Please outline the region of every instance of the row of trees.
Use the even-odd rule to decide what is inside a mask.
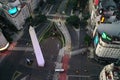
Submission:
[[[72,16],[71,16],[66,19],[66,23],[70,25],[76,27],[74,28],[79,28],[79,26],[86,26],[87,25],[87,21],[83,19],[83,20],[80,21],[79,17],[75,15],[74,15]],[[44,15],[41,14],[37,16],[33,19],[30,15],[30,17],[26,19],[26,23],[27,22],[31,25],[37,25],[39,23],[45,22],[47,19],[48,18]]]
[[[54,4],[55,2],[55,0],[46,0],[46,2],[50,4]]]
[[[84,10],[89,0],[69,0],[67,4],[67,6],[72,6],[72,9],[75,10],[81,8],[83,10]]]
[[[36,24],[44,22],[48,19],[47,18],[45,15],[41,14],[37,15],[39,16],[35,16],[35,18],[32,18],[32,16],[28,17],[26,20],[27,23],[31,25],[38,25]]]
[[[84,28],[87,24],[87,19],[89,18],[85,17],[88,15],[85,15],[83,20],[80,21],[79,17],[75,15],[71,16],[66,19],[67,24],[68,24],[76,28],[83,27]],[[84,43],[88,46],[90,46],[91,42],[91,37],[88,35],[87,34],[84,38]]]
[[[80,21],[79,17],[75,15],[71,16],[66,19],[67,24],[68,24],[75,27],[75,28],[79,28],[79,26],[84,27],[87,25],[87,21],[88,17],[86,20],[86,17]]]
[[[78,2],[78,0],[69,0],[67,4],[67,6],[72,6],[72,9],[75,10],[76,10]]]
[[[79,28],[80,18],[79,20],[78,16],[77,16],[73,15],[75,16],[71,16],[66,19],[66,22],[70,25],[76,27],[74,28]]]

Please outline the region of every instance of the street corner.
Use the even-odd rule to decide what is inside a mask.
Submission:
[[[0,52],[0,56],[1,56],[5,55],[3,56],[8,55],[12,52],[8,50],[11,50],[16,46],[17,42],[14,42],[10,44],[6,50]]]
[[[0,57],[1,56],[5,55],[10,54],[10,51],[6,50],[5,51],[1,51],[0,53]]]
[[[12,50],[17,44],[17,42],[12,42],[9,46],[7,50]]]

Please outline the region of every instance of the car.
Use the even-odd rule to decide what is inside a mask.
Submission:
[[[63,72],[65,70],[61,68],[57,68],[56,67],[55,72]]]

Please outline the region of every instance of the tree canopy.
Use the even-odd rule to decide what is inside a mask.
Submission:
[[[78,17],[79,16],[74,15],[69,17],[66,19],[66,21],[67,23],[75,27],[76,28],[80,27],[79,26],[80,20]]]
[[[36,25],[43,22],[47,20],[47,17],[45,15],[39,14],[39,15],[34,18],[34,20],[31,16],[25,20],[27,21],[25,22],[29,22],[30,25]]]
[[[41,14],[37,16],[39,18],[37,19],[39,22],[43,22],[47,20],[47,17],[44,15]]]
[[[81,9],[84,10],[86,5],[87,4],[89,0],[78,0],[79,4]]]
[[[56,3],[55,2],[55,0],[47,0],[47,3],[52,4]]]
[[[91,41],[91,37],[88,35],[86,35],[84,39],[84,41],[86,45],[90,45]]]
[[[68,4],[73,7],[71,8],[74,10],[77,8],[78,0],[69,0]]]

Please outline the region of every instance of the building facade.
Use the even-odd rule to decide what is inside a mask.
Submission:
[[[99,80],[120,80],[120,66],[115,66],[115,64],[113,63],[110,64],[105,66],[101,72],[100,73]]]
[[[29,8],[30,12],[33,13],[34,9],[36,9],[37,8],[40,1],[41,0],[21,0],[21,3],[26,3]]]
[[[100,60],[107,60],[108,62],[108,59],[112,61],[112,60],[117,59],[120,57],[120,31],[119,31],[120,29],[119,24],[120,26],[120,21],[119,14],[120,10],[119,8],[119,4],[118,4],[120,1],[116,2],[116,0],[89,0],[89,10],[91,14],[90,23],[91,23],[90,28],[94,31],[92,32],[91,33],[94,40],[94,47],[95,59],[99,61]]]
[[[9,5],[9,8],[7,9],[2,9],[4,10],[4,14],[5,14],[7,19],[12,23],[13,23],[18,30],[22,29],[24,26],[23,26],[25,22],[25,19],[29,17],[30,15],[29,9],[28,8],[26,4],[21,4],[19,0],[15,0],[14,2],[10,2],[6,5]]]
[[[96,28],[99,24],[104,23],[110,23],[115,22],[119,20],[120,20],[118,16],[119,14],[119,6],[113,1],[115,0],[106,0],[108,1],[104,0],[90,0],[89,3],[89,10],[91,14],[90,22],[91,24],[91,28],[93,31],[92,35],[94,36],[95,34],[95,32],[97,28]]]
[[[3,7],[3,11],[5,15],[5,16],[11,23],[15,25],[15,27],[19,30],[23,28],[25,26],[23,26],[25,23],[26,18],[30,17],[31,15],[33,18],[34,14],[33,16],[34,9],[36,9],[40,1],[41,0],[3,0],[1,1],[3,5],[2,9]]]
[[[0,51],[2,51],[8,48],[9,44],[9,42],[8,42],[3,34],[1,28],[0,31]]]
[[[23,28],[25,26],[23,26],[25,23],[26,18],[27,18],[33,15],[33,12],[36,7],[37,9],[38,3],[39,5],[40,0],[9,0],[4,2],[3,0],[3,6],[4,4],[3,11],[6,17],[11,23],[15,25],[15,27],[19,30]]]
[[[120,26],[119,28],[120,24],[118,23],[113,23],[111,24],[99,24],[101,25],[97,26],[97,29],[95,33],[94,39],[95,57],[99,60],[108,60],[108,59],[112,61],[112,59],[119,59],[120,55]]]

